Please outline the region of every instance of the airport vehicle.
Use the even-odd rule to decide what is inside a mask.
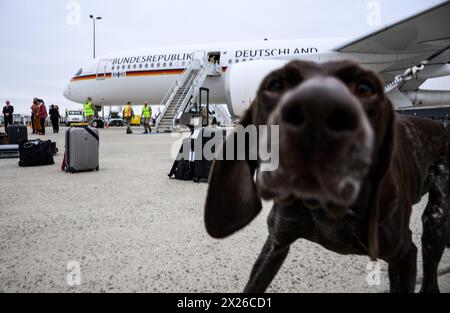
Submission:
[[[92,127],[97,128],[104,128],[105,124],[105,122],[101,119],[94,119],[92,122]]]
[[[119,118],[111,118],[109,121],[109,126],[112,127],[116,126],[120,127],[123,127],[124,126],[124,122],[123,119]]]
[[[64,92],[65,98],[82,104],[88,96],[92,96],[96,104],[102,106],[114,103],[139,102],[161,103],[162,111],[156,122],[157,129],[172,130],[179,114],[188,111],[191,106],[196,104],[200,87],[210,89],[210,103],[215,104],[227,104],[231,116],[238,117],[247,109],[254,98],[259,84],[268,73],[292,60],[303,60],[321,62],[346,59],[350,59],[358,62],[378,73],[386,85],[386,91],[395,107],[441,105],[450,103],[450,91],[446,90],[432,91],[419,88],[427,79],[450,75],[450,2],[445,2],[423,12],[356,40],[346,41],[339,39],[320,39],[231,43],[155,48],[114,53],[100,57],[82,67],[70,81]]]
[[[66,112],[66,126],[70,126],[73,124],[79,123],[83,123],[84,121],[84,119],[83,112],[79,110],[69,110],[67,111]]]
[[[13,114],[13,124],[24,124],[24,120],[21,114]]]

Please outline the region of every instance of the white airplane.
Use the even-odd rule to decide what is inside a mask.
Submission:
[[[209,59],[213,55],[217,63],[218,75],[207,75],[201,84],[210,90],[210,103],[227,105],[231,114],[237,117],[247,109],[254,97],[261,81],[268,73],[290,61],[296,59],[324,62],[334,60],[350,59],[358,62],[378,73],[385,83],[388,94],[396,107],[439,105],[450,104],[450,90],[432,91],[419,88],[427,79],[450,75],[450,2],[445,2],[423,12],[357,40],[342,44],[342,40],[336,39],[273,41],[197,45],[159,48],[113,53],[96,59],[81,68],[71,80],[64,92],[66,99],[83,104],[88,97],[92,97],[95,104],[101,106],[122,105],[129,101],[135,104],[141,104],[145,101],[158,105],[170,94],[171,87],[183,74],[196,59],[199,54]]]

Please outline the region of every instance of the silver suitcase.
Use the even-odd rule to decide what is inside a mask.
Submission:
[[[0,145],[0,159],[7,158],[19,158],[19,145],[15,144],[11,145]]]
[[[65,140],[66,153],[65,160],[66,166],[65,171],[70,173],[94,170],[99,170],[99,134],[97,129],[90,127],[86,127],[78,128],[74,127],[67,130]]]

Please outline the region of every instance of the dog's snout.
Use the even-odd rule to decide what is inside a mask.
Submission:
[[[357,128],[358,124],[358,116],[353,110],[349,110],[340,108],[335,109],[330,111],[326,118],[325,126],[329,131],[339,133],[337,132],[353,131]]]
[[[297,105],[293,104],[295,105],[290,105],[285,107],[282,112],[282,118],[283,122],[284,122],[300,127],[304,124],[305,120],[305,116],[302,105]]]
[[[292,91],[286,97],[281,104],[281,110],[280,123],[289,125],[298,129],[313,130],[319,131],[325,135],[332,136],[339,136],[343,134],[356,131],[360,125],[361,113],[361,109],[355,98],[349,91],[345,85],[337,79],[329,77],[325,78],[321,77],[308,80]]]

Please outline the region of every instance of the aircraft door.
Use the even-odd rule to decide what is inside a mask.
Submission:
[[[221,57],[221,52],[219,51],[215,51],[211,52],[208,52],[207,57],[208,55],[208,61],[213,64],[220,65]]]
[[[109,61],[109,59],[102,59],[104,60],[100,60],[97,71],[96,78],[98,80],[104,80],[106,77],[106,72]]]

